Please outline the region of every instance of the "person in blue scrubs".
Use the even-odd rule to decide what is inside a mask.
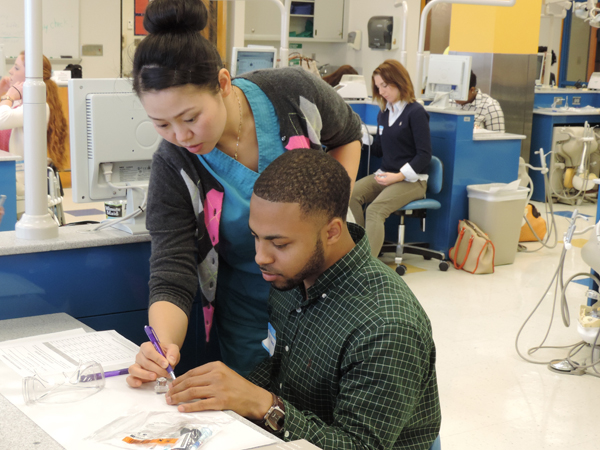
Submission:
[[[214,46],[199,34],[207,22],[207,11],[201,0],[153,0],[145,11],[144,26],[150,33],[136,49],[133,73],[134,87],[149,117],[164,140],[154,157],[148,198],[147,225],[152,238],[149,321],[160,339],[166,358],[160,356],[149,342],[142,345],[127,381],[133,388],[166,375],[166,364],[177,365],[186,334],[193,301],[200,286],[206,331],[209,336],[214,316],[223,362],[244,376],[269,354],[261,346],[267,335],[268,318],[267,305],[270,286],[255,262],[255,243],[248,227],[249,205],[254,183],[262,171],[283,152],[303,147],[323,148],[346,168],[353,181],[356,177],[360,155],[360,120],[335,92],[324,81],[300,69],[273,69],[254,72],[232,80]]]

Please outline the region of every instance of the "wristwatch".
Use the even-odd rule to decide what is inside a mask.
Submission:
[[[7,100],[11,102],[12,103],[14,103],[14,100],[8,96],[2,96],[1,98],[0,96],[0,101],[5,101]]]
[[[273,403],[265,415],[261,423],[262,426],[267,430],[271,432],[279,432],[283,428],[285,416],[285,407],[283,401],[277,396],[271,392],[273,399]]]

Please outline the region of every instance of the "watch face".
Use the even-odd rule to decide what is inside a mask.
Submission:
[[[283,426],[285,414],[279,407],[275,407],[270,413],[266,419],[266,423],[271,429],[275,431],[279,431]]]

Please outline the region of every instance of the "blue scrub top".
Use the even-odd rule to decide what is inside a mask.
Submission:
[[[248,226],[250,201],[254,184],[262,171],[275,159],[286,151],[282,144],[278,119],[271,101],[257,85],[245,79],[234,79],[233,84],[242,90],[249,102],[254,116],[259,150],[258,172],[254,172],[216,148],[206,155],[199,155],[199,160],[224,187],[224,199],[219,232],[220,255],[215,312],[217,328],[223,362],[242,375],[246,375],[263,359],[268,356],[261,343],[267,336],[268,313],[267,308],[270,286],[263,278],[255,260],[255,243]],[[239,153],[245,149],[240,145]]]

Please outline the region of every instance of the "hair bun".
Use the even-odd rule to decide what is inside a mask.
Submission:
[[[143,24],[145,29],[150,33],[182,33],[197,32],[202,30],[206,27],[208,19],[208,12],[202,0],[154,0],[149,3],[146,9]]]

